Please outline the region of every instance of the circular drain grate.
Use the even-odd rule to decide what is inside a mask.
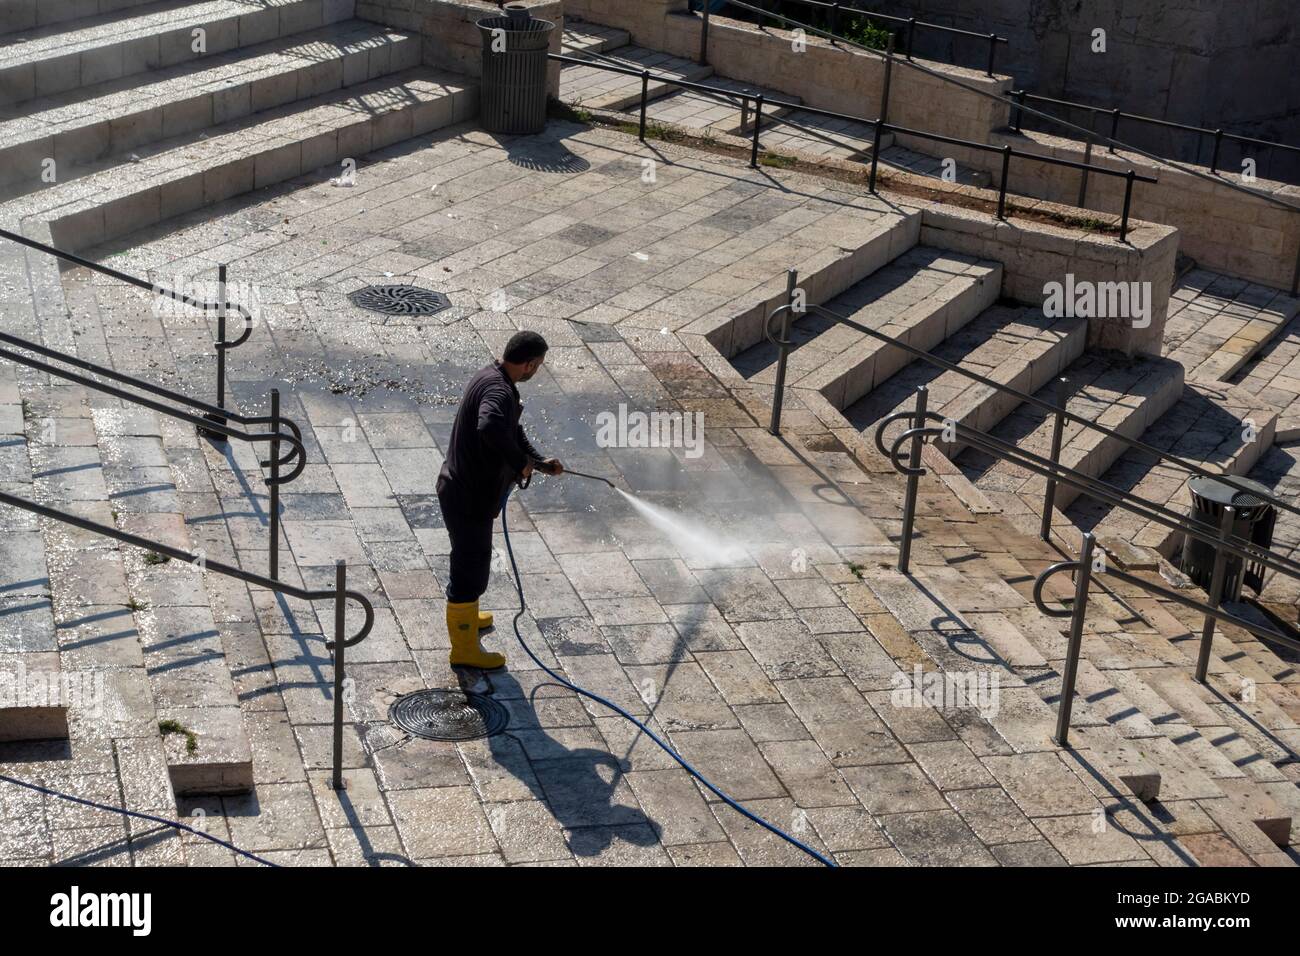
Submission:
[[[449,307],[451,301],[442,293],[414,286],[400,285],[388,285],[368,286],[349,294],[348,298],[354,305],[367,310],[389,315],[433,315]]]
[[[459,741],[479,739],[496,735],[505,730],[509,722],[509,713],[499,702],[485,695],[444,689],[430,689],[409,694],[399,698],[391,705],[389,715],[391,722],[401,730],[424,739],[447,741]]]

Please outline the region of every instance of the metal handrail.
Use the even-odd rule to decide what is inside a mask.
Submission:
[[[830,18],[830,33],[836,33],[841,17],[864,18],[898,24],[906,27],[905,55],[911,60],[914,34],[918,28],[987,41],[989,45],[987,72],[989,76],[993,75],[997,48],[999,44],[1010,44],[1008,39],[994,33],[986,34],[919,20],[915,17],[905,18],[864,9],[851,4],[845,4],[820,0],[788,0],[794,3],[827,11]],[[776,14],[737,0],[724,0],[730,5],[739,7],[751,12],[773,17],[779,20],[784,18]],[[701,63],[707,63],[707,25],[702,29]],[[706,24],[710,13],[709,6],[710,0],[701,0],[702,14]]]
[[[346,562],[336,561],[336,580],[334,589],[311,590],[258,574],[134,534],[95,522],[0,490],[0,504],[5,504],[195,566],[202,570],[210,570],[274,592],[307,601],[333,599],[335,604],[335,627],[333,640],[326,642],[326,648],[334,652],[334,752],[333,783],[334,789],[344,789],[341,773],[342,705],[344,685],[345,649],[357,645],[371,633],[375,618],[373,603],[363,594],[346,587]],[[345,636],[346,604],[348,600],[357,601],[364,614],[364,622],[352,637]]]
[[[227,268],[224,263],[218,266],[218,301],[214,303],[206,302],[76,255],[11,231],[0,228],[0,237],[93,271],[203,311],[217,313],[218,331],[215,347],[217,364],[216,409],[212,414],[214,421],[222,421],[229,413],[224,410],[226,390],[226,352],[243,344],[251,334],[254,322],[252,313],[239,303],[231,303],[226,300]],[[226,341],[226,314],[231,308],[244,319],[244,328],[239,337]]]
[[[875,438],[877,447],[888,458],[896,471],[911,478],[927,474],[926,469],[911,463],[903,464],[900,459],[903,443],[910,441],[924,443],[926,438],[944,438],[947,434],[992,456],[1004,460],[1055,483],[1070,485],[1088,496],[1211,545],[1216,548],[1286,576],[1300,580],[1300,561],[1277,553],[1231,534],[1231,525],[1226,534],[1213,535],[1201,530],[1197,522],[1189,522],[1185,516],[1077,470],[996,438],[984,432],[920,407],[915,411],[896,412],[877,423]],[[889,448],[885,448],[884,432],[893,421],[905,419],[941,422],[938,426],[915,425],[898,435]],[[910,539],[910,528],[904,528],[904,536]],[[920,386],[917,393],[923,393],[926,387]]]
[[[268,556],[270,577],[278,576],[280,524],[279,487],[298,478],[306,467],[307,457],[300,427],[290,419],[280,414],[278,388],[270,391],[271,416],[247,416],[213,406],[174,391],[0,331],[0,342],[35,352],[87,371],[200,410],[220,410],[220,418],[214,414],[201,415],[132,393],[118,387],[60,367],[0,345],[0,356],[38,371],[49,374],[191,424],[203,433],[222,439],[235,438],[252,444],[265,443],[270,445],[270,459],[258,463],[271,469],[270,476],[264,478],[269,494],[270,543]],[[271,426],[271,431],[255,433],[232,427],[230,421],[248,425],[266,424]],[[292,469],[282,476],[280,468],[296,460]],[[282,441],[290,450],[281,458],[280,447]],[[288,431],[280,431],[282,424]]]
[[[732,90],[630,67],[548,52],[548,59],[563,63],[585,66],[641,79],[639,118],[639,140],[645,142],[650,81],[698,92],[741,109],[742,129],[748,118],[749,104],[753,102],[750,167],[757,169],[762,122],[781,124],[800,129],[800,125],[775,114],[763,115],[763,106],[774,106],[872,126],[875,134],[868,185],[871,192],[876,193],[878,161],[883,134],[891,132],[997,154],[1003,158],[996,217],[1004,221],[1011,158],[1022,159],[1125,179],[1126,187],[1118,241],[1125,242],[1128,234],[1133,185],[1138,182],[1156,184],[1157,178],[1139,174],[1133,169],[1122,171],[1103,166],[1018,150],[1008,145],[999,147],[886,122],[883,116],[871,119],[805,105],[787,100],[770,98],[766,94]],[[888,97],[888,68],[886,78],[886,101]]]
[[[1293,651],[1300,651],[1300,641],[1221,609],[1224,560],[1222,552],[1217,555],[1209,603],[1201,602],[1094,559],[1095,537],[1090,533],[1084,533],[1079,559],[1051,565],[1037,576],[1033,590],[1033,599],[1038,609],[1047,616],[1071,618],[1069,638],[1062,678],[1062,690],[1058,713],[1055,741],[1062,747],[1068,746],[1068,734],[1089,591],[1088,586],[1094,574],[1106,575],[1146,591],[1159,598],[1199,612],[1204,615],[1195,679],[1204,685],[1208,680],[1208,668],[1215,622],[1235,625],[1263,640],[1277,643]],[[1075,595],[1071,610],[1048,608],[1041,593],[1048,580],[1055,575],[1068,571],[1075,573]],[[1231,525],[1230,514],[1225,516],[1224,525]]]
[[[1027,100],[1087,111],[1094,114],[1102,114],[1111,117],[1110,139],[1117,137],[1120,120],[1128,120],[1169,129],[1192,132],[1202,136],[1208,135],[1215,138],[1210,167],[1211,172],[1216,174],[1222,141],[1229,141],[1300,153],[1300,146],[1277,142],[1226,132],[1222,128],[1212,129],[1126,112],[1116,108],[1110,109],[1031,93],[1023,89],[1014,91],[1006,91],[1004,95],[1015,100],[1018,108]],[[1020,125],[1018,120],[1012,124],[1012,129],[1020,132]]]
[[[1019,110],[1083,136],[1088,143],[1099,138],[1113,150],[1118,148],[1208,182],[1237,191],[1273,206],[1300,214],[1300,206],[1273,194],[1256,190],[1214,174],[1183,166],[1165,157],[1110,137],[1101,136],[1094,131],[1029,106],[1020,106]],[[781,15],[748,7],[787,25],[847,46],[867,54],[885,59],[887,70],[885,90],[882,98],[887,106],[888,94],[888,69],[894,58],[892,47],[884,53],[847,38]],[[1006,101],[1002,94],[977,87],[945,73],[930,68],[911,60],[906,60],[905,65],[947,85],[955,86],[971,94],[1001,103]],[[1298,252],[1291,288],[1291,295],[1300,294],[1300,252]],[[701,30],[701,45],[703,49],[707,43],[707,15]],[[736,0],[727,0],[737,5],[748,6]],[[1086,173],[1083,184],[1086,189]],[[1079,205],[1083,207],[1082,196]]]
[[[1160,462],[1173,465],[1198,476],[1212,478],[1238,490],[1251,493],[1280,509],[1300,515],[1300,507],[1246,485],[1236,476],[1213,472],[1201,466],[1099,424],[1067,410],[1063,403],[1057,405],[969,370],[848,318],[822,306],[805,304],[801,308],[787,302],[770,312],[765,328],[766,339],[779,349],[777,376],[780,381],[784,382],[784,367],[793,341],[776,337],[773,332],[773,320],[782,317],[782,336],[788,335],[788,317],[810,313],[847,326],[861,333],[905,352],[937,368],[960,375],[977,383],[1013,397],[1057,417],[1058,423],[1071,422],[1121,442],[1130,448],[1153,456]],[[779,434],[781,396],[777,395],[773,408],[773,418],[768,430],[773,434]],[[1045,512],[1043,538],[1050,529],[1050,507]]]

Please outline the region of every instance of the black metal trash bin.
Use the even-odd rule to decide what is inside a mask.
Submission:
[[[1232,535],[1264,548],[1271,546],[1277,510],[1265,500],[1271,493],[1268,488],[1257,482],[1242,478],[1235,479],[1237,485],[1252,489],[1257,495],[1209,477],[1196,477],[1189,482],[1193,505],[1190,516],[1203,531],[1214,537],[1218,537],[1225,505],[1235,508]],[[1182,556],[1182,569],[1198,584],[1207,589],[1211,586],[1216,550],[1215,545],[1187,536],[1184,541]],[[1249,586],[1258,594],[1263,588],[1263,567],[1254,561],[1243,564],[1242,558],[1229,554],[1225,568],[1223,601],[1239,601],[1243,584]]]
[[[482,55],[482,78],[480,92],[480,124],[489,132],[508,134],[531,134],[541,132],[546,123],[548,50],[555,24],[549,21],[533,18],[527,8],[519,4],[506,4],[506,16],[487,17],[477,22],[483,42]]]

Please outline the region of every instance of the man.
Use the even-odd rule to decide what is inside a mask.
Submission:
[[[466,386],[452,429],[449,447],[436,487],[451,546],[446,615],[451,645],[450,664],[494,670],[505,665],[505,655],[483,651],[479,639],[479,630],[493,625],[492,614],[478,611],[479,598],[487,588],[493,554],[492,527],[510,483],[527,481],[535,468],[547,474],[562,474],[564,466],[555,458],[544,458],[530,443],[518,421],[523,409],[516,383],[530,380],[543,364],[548,345],[539,333],[523,330],[510,338],[501,360],[478,371]]]

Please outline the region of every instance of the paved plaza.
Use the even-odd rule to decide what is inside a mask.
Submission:
[[[346,654],[346,679],[335,697],[334,605],[274,592],[213,571],[207,561],[268,573],[274,522],[265,447],[198,434],[192,425],[18,361],[0,361],[0,491],[198,556],[172,559],[27,511],[0,507],[0,674],[47,674],[84,694],[41,734],[49,710],[0,698],[0,772],[101,806],[0,784],[0,865],[247,866],[258,862],[202,836],[103,806],[181,822],[263,861],[292,866],[814,866],[817,860],[728,807],[634,725],[549,676],[548,669],[635,714],[727,795],[837,864],[857,866],[1295,866],[1300,840],[1300,675],[1291,656],[1230,623],[1214,632],[1205,684],[1192,681],[1202,624],[1194,609],[1133,583],[1108,579],[1090,594],[1068,747],[1055,740],[1070,622],[1042,611],[1034,581],[1095,531],[1109,557],[1147,583],[1203,598],[1176,565],[1174,530],[1061,488],[1050,534],[1040,537],[1041,475],[942,439],[924,447],[910,568],[898,571],[907,481],[872,439],[881,418],[912,407],[923,384],[934,412],[1044,452],[1052,423],[1047,412],[820,315],[796,316],[779,435],[770,430],[778,350],[763,324],[795,270],[799,291],[876,331],[1049,402],[1069,378],[1062,462],[1183,511],[1186,474],[1153,465],[1085,425],[1100,423],[1288,492],[1296,489],[1297,298],[1200,267],[1176,280],[1161,355],[1126,356],[1098,349],[1088,319],[1048,317],[1031,294],[1041,261],[1121,273],[1166,227],[1136,220],[1126,246],[1107,220],[1064,217],[1053,204],[1013,198],[1013,222],[993,221],[987,172],[963,165],[941,186],[942,159],[881,140],[887,177],[878,196],[855,180],[874,130],[789,107],[763,146],[800,157],[750,167],[735,109],[656,86],[649,119],[710,142],[627,134],[641,79],[570,64],[561,76],[562,108],[539,136],[490,135],[476,121],[478,84],[429,63],[417,32],[351,19],[356,5],[304,0],[211,0],[138,29],[175,47],[196,17],[217,17],[237,38],[211,58],[107,79],[90,107],[37,66],[43,58],[101,60],[138,36],[92,23],[84,50],[49,37],[0,59],[0,104],[40,97],[41,110],[0,130],[0,157],[15,164],[51,148],[76,172],[46,188],[3,174],[0,224],[164,288],[214,301],[225,265],[230,299],[252,314],[251,336],[227,354],[228,408],[253,418],[278,410],[301,429],[306,467],[278,491],[280,544],[273,576],[294,588],[327,593],[342,561],[349,586],[374,604],[374,629]],[[450,545],[435,488],[464,384],[524,328],[550,342],[542,372],[521,387],[524,428],[539,450],[598,480],[540,475],[513,495],[495,533],[484,648],[508,655],[504,671],[451,668],[445,615]],[[0,238],[0,309],[6,332],[196,398],[215,400],[217,316]],[[392,707],[430,688],[477,695],[502,720],[477,740],[428,740],[398,727]],[[742,92],[753,85],[629,42],[627,31],[574,26],[565,43]],[[355,296],[372,286],[412,286],[446,297],[434,314],[368,311]],[[1297,623],[1295,582],[1280,575],[1244,613]],[[1043,590],[1058,616],[1072,605],[1075,585],[1059,574]],[[332,720],[341,701],[343,790],[332,787]],[[1300,528],[1288,513],[1279,522],[1278,551],[1300,554]],[[1267,440],[1235,436],[1248,418]]]
[[[548,680],[515,643],[506,623],[518,604],[502,561],[482,602],[501,622],[485,645],[509,654],[508,671],[468,680],[506,705],[511,723],[502,735],[458,745],[402,736],[386,719],[394,698],[425,687],[455,687],[441,614],[448,546],[433,487],[461,385],[518,327],[542,330],[552,345],[542,376],[524,388],[526,426],[540,448],[700,524],[734,546],[705,554],[661,532],[602,484],[540,476],[507,512],[529,606],[521,632],[547,664],[646,719],[729,794],[845,864],[1062,862],[1103,800],[1090,795],[1088,768],[1067,754],[1017,755],[974,710],[896,707],[895,678],[924,656],[854,569],[894,559],[889,520],[874,521],[857,504],[898,500],[896,480],[863,474],[842,449],[810,450],[776,440],[680,342],[673,330],[780,273],[793,242],[816,247],[891,211],[861,195],[686,154],[658,164],[656,183],[642,184],[635,143],[619,135],[556,125],[546,136],[505,142],[464,127],[370,157],[350,188],[332,184],[325,170],[128,240],[104,261],[173,284],[229,264],[232,291],[255,295],[260,323],[229,369],[239,407],[264,413],[269,388],[281,388],[284,412],[304,426],[310,465],[284,492],[284,580],[328,587],[338,558],[379,608],[375,632],[349,655],[347,792],[327,786],[331,662],[321,643],[331,612],[207,574],[202,608],[184,567],[165,577],[103,545],[85,599],[55,597],[52,632],[78,663],[144,675],[124,705],[141,722],[162,702],[236,701],[253,757],[255,794],[178,800],[181,817],[273,861],[296,864],[521,863],[751,864],[803,862],[806,858],[713,799],[630,724]],[[248,446],[214,447],[187,428],[71,386],[53,385],[27,414],[58,422],[53,443],[33,447],[31,474],[10,477],[39,498],[59,492],[245,568],[265,567],[268,500]],[[212,380],[203,319],[84,272],[65,277],[73,332],[82,356],[193,391]],[[22,802],[21,861],[233,863],[232,853],[198,840],[129,829],[110,816]],[[74,725],[71,755],[41,771],[82,794],[103,796],[166,784],[161,744],[134,740],[130,762],[79,746],[103,729]],[[599,448],[596,416],[632,409],[703,414],[700,448]],[[454,308],[430,319],[386,318],[351,307],[346,292],[388,277],[446,290]],[[1138,862],[1166,849],[1167,836],[1116,833],[1102,856]],[[1019,760],[1070,793],[1022,806]],[[79,575],[57,559],[59,529],[46,530],[51,578]],[[84,436],[110,419],[122,425],[98,450]]]

